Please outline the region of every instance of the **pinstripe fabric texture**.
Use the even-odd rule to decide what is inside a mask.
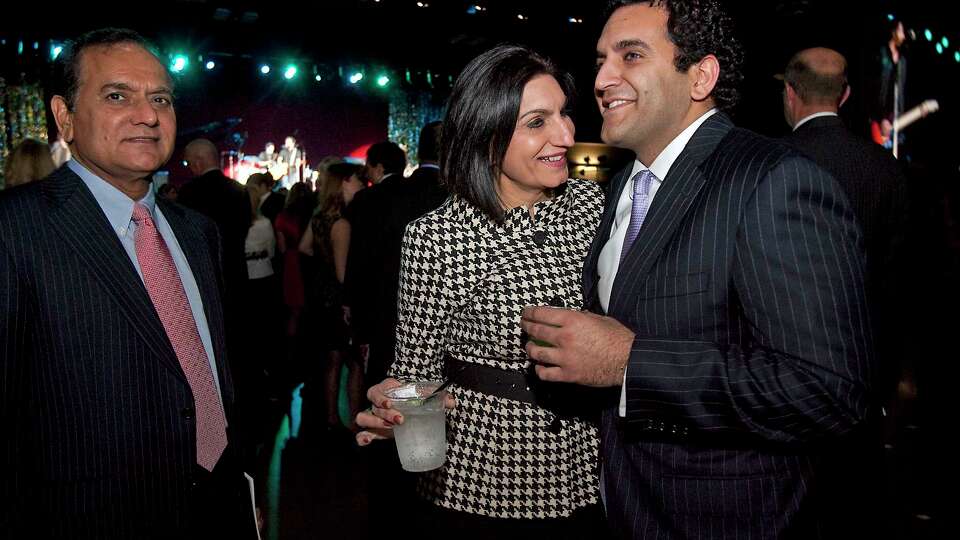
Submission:
[[[780,144],[733,127],[726,115],[716,114],[700,128],[670,170],[638,236],[617,274],[608,312],[637,333],[626,374],[627,417],[619,420],[615,408],[604,412],[601,437],[606,505],[612,529],[629,538],[815,538],[824,536],[817,507],[817,466],[830,448],[865,417],[872,359],[864,291],[860,234],[845,196],[828,174]],[[613,209],[609,204],[585,268],[585,301],[597,310],[597,256],[609,233]],[[610,201],[616,201],[626,181],[624,172],[613,183]]]
[[[196,460],[192,393],[140,278],[89,190],[74,173],[64,166],[44,180],[0,193],[0,423],[7,434],[2,443],[3,485],[0,500],[0,531],[15,538],[187,538],[190,486]],[[212,337],[224,405],[229,419],[233,400],[231,380],[226,369],[217,233],[213,223],[196,213],[160,200],[156,201],[173,230],[197,279]]]

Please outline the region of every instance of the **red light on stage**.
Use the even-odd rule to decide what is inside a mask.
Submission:
[[[363,161],[365,161],[369,149],[372,145],[372,143],[369,143],[356,148],[349,153],[347,157]]]

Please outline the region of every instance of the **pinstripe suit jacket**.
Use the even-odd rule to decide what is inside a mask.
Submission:
[[[614,531],[631,538],[815,538],[822,535],[816,501],[818,465],[828,448],[866,416],[871,355],[864,295],[860,234],[844,194],[828,174],[780,144],[733,126],[725,115],[717,114],[702,125],[668,172],[640,232],[615,277],[608,313],[636,332],[626,374],[627,418],[620,419],[614,407],[604,413],[601,432],[605,498],[609,521]],[[610,231],[617,199],[628,180],[626,171],[613,180],[608,206],[586,265],[584,283],[587,304],[599,311],[597,259]]]
[[[0,536],[31,538],[187,538],[189,499],[196,460],[192,393],[142,281],[92,194],[77,175],[64,166],[42,181],[0,193],[0,425],[5,432],[2,448],[3,485],[0,498]],[[212,222],[194,212],[157,199],[196,277],[210,330],[224,404],[229,420],[233,401],[231,378],[226,368],[217,231]]]

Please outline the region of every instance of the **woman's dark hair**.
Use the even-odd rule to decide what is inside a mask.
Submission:
[[[297,220],[302,230],[309,221],[316,203],[315,195],[306,182],[298,182],[291,186],[286,198],[285,205],[285,211],[291,213]]]
[[[532,79],[540,75],[549,75],[556,79],[567,98],[566,108],[570,108],[573,95],[573,78],[562,72],[550,61],[525,47],[512,45],[500,45],[473,59],[463,70],[454,84],[443,123],[439,163],[442,178],[451,192],[477,207],[497,223],[503,223],[504,211],[496,189],[502,163],[516,126],[524,87]]]
[[[153,55],[162,66],[167,67],[161,59],[155,46],[138,33],[130,29],[118,28],[103,28],[88,32],[67,43],[62,52],[58,57],[55,66],[52,85],[53,94],[62,96],[65,100],[69,110],[74,110],[79,89],[81,60],[83,52],[87,49],[96,46],[109,46],[127,43],[138,45]],[[168,75],[172,85],[174,80]]]
[[[676,69],[681,72],[686,72],[688,68],[710,54],[716,56],[720,65],[720,75],[711,95],[718,109],[729,110],[739,102],[739,87],[743,79],[742,69],[743,63],[742,47],[734,34],[733,21],[717,0],[611,0],[607,5],[606,20],[619,8],[636,4],[646,4],[652,7],[665,9],[668,13],[667,34],[677,50],[674,62]]]

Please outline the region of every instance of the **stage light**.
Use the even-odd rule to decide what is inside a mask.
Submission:
[[[582,23],[583,22],[582,18],[570,17],[568,20],[568,22],[576,24]]]
[[[933,35],[931,30],[925,28],[924,32],[924,36],[928,42],[933,40]]]
[[[178,54],[173,56],[172,61],[169,69],[175,73],[179,73],[185,70],[189,62],[188,57],[182,54]]]
[[[18,41],[18,55],[23,53],[24,46],[22,40],[20,41]]]
[[[356,84],[360,82],[363,78],[363,76],[364,76],[362,72],[354,72],[354,73],[350,75],[349,79],[348,79],[351,84]]]
[[[520,20],[529,20],[527,19],[529,18],[522,14],[518,14],[517,17]]]
[[[322,76],[318,74],[316,74],[314,78],[316,82],[321,82],[322,80]]]
[[[472,5],[467,8],[467,13],[472,15],[481,12],[486,11],[486,8],[482,6],[478,5]]]
[[[955,51],[954,54],[954,58],[956,62],[960,63],[960,51]]]
[[[269,65],[265,64],[264,64],[260,66],[260,73],[264,75],[266,75],[270,73],[271,69]]]
[[[296,76],[297,72],[297,67],[294,65],[288,65],[285,69],[284,74],[284,78],[288,80],[292,79]]]
[[[390,80],[391,79],[387,76],[385,75],[381,75],[377,78],[376,82],[379,87],[385,87],[389,84]]]
[[[417,2],[417,6],[421,8],[424,8],[429,7],[429,4],[425,2]]]
[[[63,46],[55,43],[51,43],[50,54],[51,60],[56,60],[63,51]]]
[[[948,48],[949,46],[949,39],[945,36],[941,39],[941,43],[944,48]]]
[[[432,73],[428,70],[426,74],[426,78],[427,82],[431,87],[433,86],[433,82]]]
[[[944,50],[944,49],[941,43],[937,43],[935,48],[937,53],[940,54],[942,54]]]
[[[896,19],[895,18],[893,14],[887,14],[887,17],[888,21],[892,21]]]
[[[212,70],[214,69],[216,65],[214,61],[212,60],[206,62],[205,66],[207,70]]]

